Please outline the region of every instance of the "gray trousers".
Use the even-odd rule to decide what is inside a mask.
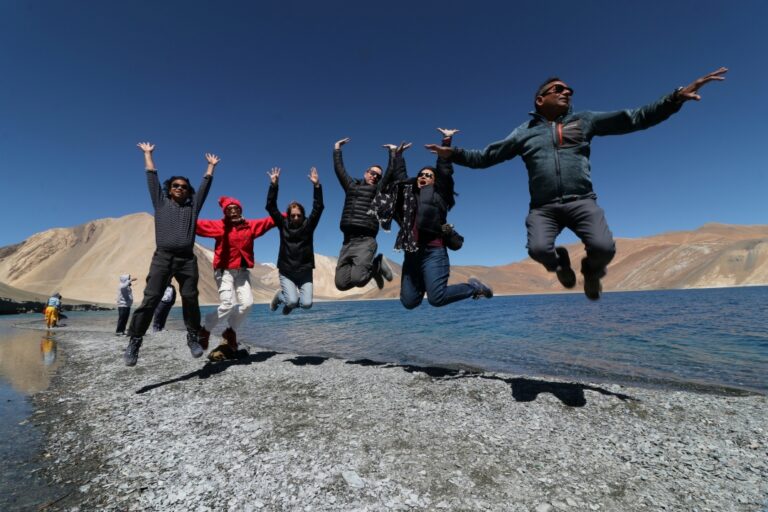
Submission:
[[[366,285],[370,280],[374,273],[373,262],[377,249],[377,243],[374,237],[366,237],[362,236],[352,238],[343,244],[338,259],[335,276],[335,286],[341,291],[349,290],[354,287],[361,287]]]
[[[558,257],[555,251],[555,240],[565,227],[576,234],[585,245],[586,257],[582,262],[581,272],[586,276],[604,277],[606,268],[615,255],[615,243],[606,221],[603,209],[599,207],[594,199],[583,199],[564,203],[554,203],[531,209],[526,219],[527,235],[527,246],[530,257],[545,266],[548,271],[553,272],[558,268]]]

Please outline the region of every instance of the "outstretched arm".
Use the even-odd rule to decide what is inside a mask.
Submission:
[[[341,149],[343,145],[350,141],[350,138],[345,138],[338,141],[334,144],[334,151],[333,155],[334,161],[334,169],[338,179],[343,189],[347,191],[352,182],[352,178],[348,174],[344,166]]]
[[[675,100],[682,102],[693,100],[700,101],[701,98],[697,91],[703,86],[712,81],[720,81],[725,80],[725,75],[728,70],[725,66],[720,68],[695,80],[690,84],[677,90],[675,94]]]
[[[278,185],[281,170],[277,167],[274,167],[267,173],[270,179],[270,185],[267,197],[266,209],[269,214],[277,225],[282,225],[282,216],[277,207]]]
[[[403,154],[406,150],[412,146],[412,143],[401,142],[401,144],[397,146],[393,144],[384,144],[383,147],[387,149],[389,153],[389,159],[388,166],[380,185],[382,190],[391,184],[397,181],[401,181],[407,179],[407,173],[406,166]]]
[[[206,153],[205,156],[208,163],[205,175],[209,176],[213,175],[216,165],[220,162],[220,159],[216,154]]]
[[[318,224],[323,210],[324,210],[323,196],[318,173],[316,168],[312,167],[308,176],[313,185],[314,194],[313,195],[313,207],[308,219],[308,223],[311,227],[314,230]]]
[[[206,152],[205,157],[208,163],[207,168],[197,192],[194,197],[194,203],[195,211],[199,214],[206,199],[209,192],[213,176],[214,169],[220,160],[218,156]]]
[[[136,145],[143,151],[145,165],[145,169],[147,172],[147,183],[149,192],[153,206],[156,210],[162,203],[163,199],[163,193],[157,175],[157,171],[154,164],[152,154],[156,146],[148,142],[141,142]]]

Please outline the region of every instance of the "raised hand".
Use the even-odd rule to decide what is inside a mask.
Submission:
[[[382,147],[394,152],[399,155],[412,146],[412,143],[401,142],[401,144],[397,146],[393,144],[384,144]]]
[[[449,159],[453,152],[453,148],[451,147],[440,146],[436,144],[426,144],[425,148],[431,152],[438,155],[441,159]]]
[[[152,153],[155,148],[155,145],[154,145],[149,142],[141,142],[136,145],[144,152],[147,153]]]
[[[206,153],[205,156],[206,159],[209,164],[214,166],[218,164],[220,162],[220,158],[217,155],[209,153]]]
[[[437,128],[438,131],[445,137],[452,137],[461,130],[458,129],[451,129]]]
[[[729,69],[722,67],[704,76],[697,79],[687,86],[677,92],[677,97],[683,101],[694,100],[698,101],[702,98],[698,93],[698,89],[704,85],[712,81],[721,81],[725,79],[725,75]]]
[[[347,137],[338,141],[334,144],[334,149],[336,150],[340,150],[342,146],[351,140],[351,139]]]
[[[279,167],[274,167],[268,172],[267,173],[270,179],[271,184],[273,185],[277,185],[278,183],[281,170]]]
[[[308,176],[309,180],[313,183],[314,187],[319,185],[319,176],[316,168],[315,167],[311,167],[310,172]]]

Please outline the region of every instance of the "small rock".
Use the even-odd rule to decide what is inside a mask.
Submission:
[[[536,505],[535,512],[551,512],[553,509],[552,505],[548,503],[543,503],[543,504]]]
[[[364,482],[356,472],[352,471],[345,471],[341,473],[343,477],[349,486],[355,488],[362,488],[366,485]]]

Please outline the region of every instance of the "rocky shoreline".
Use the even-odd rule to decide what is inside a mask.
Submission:
[[[31,420],[48,434],[44,457],[47,478],[71,490],[56,500],[42,505],[43,510],[352,510],[633,511],[638,510],[759,511],[768,509],[768,398],[759,395],[731,396],[537,379],[524,376],[393,365],[288,354],[250,347],[250,353],[235,361],[211,363],[191,359],[180,331],[168,331],[146,337],[137,368],[124,367],[121,356],[126,340],[96,326],[91,332],[70,327],[58,330],[59,356],[66,358],[49,390],[34,396],[36,410]]]

